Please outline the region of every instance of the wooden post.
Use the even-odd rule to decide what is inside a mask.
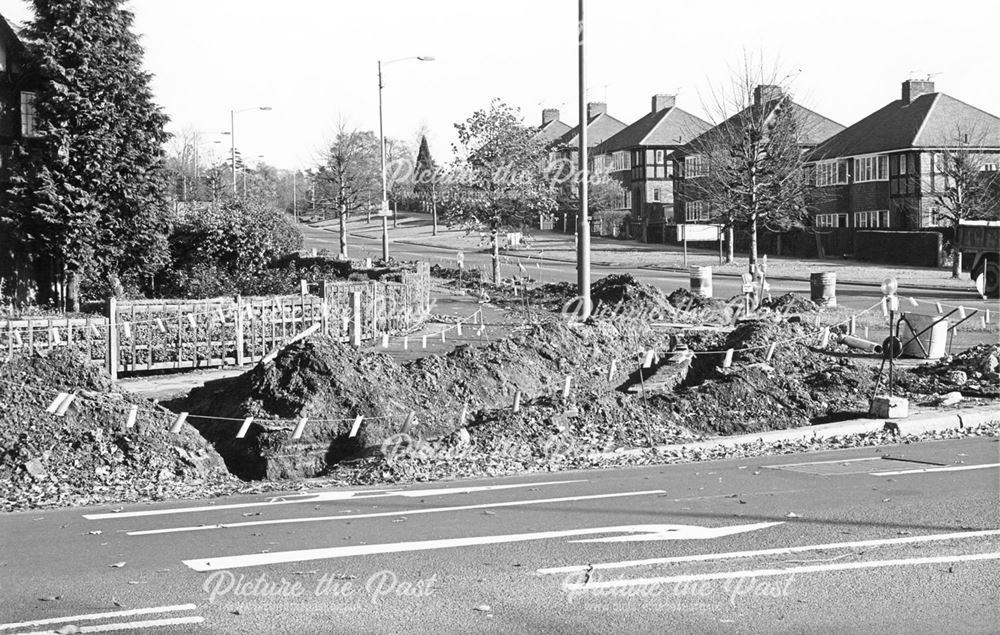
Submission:
[[[352,315],[353,319],[352,326],[352,345],[356,347],[360,347],[362,338],[361,307],[361,291],[356,290],[351,292],[352,300]]]
[[[330,282],[325,280],[321,284],[321,302],[320,306],[321,314],[321,330],[324,336],[330,336],[330,325],[329,316],[330,308],[329,304],[330,292]]]
[[[235,297],[234,338],[234,343],[236,351],[236,366],[242,366],[246,363],[244,347],[245,346],[244,331],[244,325],[245,317],[243,307],[242,299],[240,295],[236,295]]]
[[[106,367],[109,375],[112,381],[116,381],[118,377],[119,367],[119,339],[117,319],[117,300],[113,297],[109,297],[106,302],[105,307],[105,316],[108,321],[107,349],[107,362]]]

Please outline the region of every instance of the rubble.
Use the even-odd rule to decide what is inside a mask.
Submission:
[[[0,509],[5,511],[45,507],[149,500],[235,491],[240,483],[228,473],[219,454],[189,426],[176,435],[168,432],[176,416],[146,400],[119,390],[102,371],[67,351],[58,350],[50,354],[15,358],[0,366]],[[62,417],[45,412],[56,391],[76,391],[80,394]],[[123,429],[130,406],[137,405],[142,411],[133,429]]]
[[[905,389],[913,393],[931,395],[959,392],[966,397],[977,397],[996,398],[1000,397],[1000,375],[998,371],[1000,352],[1000,344],[981,344],[954,355],[949,355],[936,361],[918,366],[902,376],[899,383]]]

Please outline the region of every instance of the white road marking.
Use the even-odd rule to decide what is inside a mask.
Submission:
[[[437,513],[503,507],[603,499],[659,494],[663,494],[666,490],[649,490],[645,491],[576,496],[542,499],[536,499],[421,509],[411,509],[389,512],[358,514],[267,520],[155,529],[131,531],[126,535],[137,536],[219,529],[224,529],[280,524],[288,524],[389,517],[409,516],[419,514]]]
[[[782,523],[759,523],[750,525],[741,525],[715,528],[684,525],[631,525],[612,527],[577,529],[506,535],[501,535],[366,545],[309,549],[280,552],[250,554],[215,558],[184,560],[184,564],[197,571],[207,571],[286,563],[380,554],[431,550],[482,545],[500,544],[587,535],[633,533],[642,534],[645,540],[701,540],[721,537],[765,528]]]
[[[1000,535],[1000,529],[973,531],[913,536],[889,539],[877,539],[861,541],[809,545],[749,551],[729,552],[658,558],[546,568],[536,570],[541,574],[559,574],[605,569],[612,569],[667,564],[683,563],[777,555],[784,555],[801,552],[873,547],[948,540]]]
[[[570,480],[500,485],[416,490],[361,490],[329,491],[276,497],[260,502],[160,509],[113,513],[84,514],[83,518],[90,520],[102,520],[202,512],[293,504],[390,497],[390,496],[415,497],[469,493],[531,487],[587,482],[586,479]]]
[[[943,472],[962,471],[991,468],[1000,467],[1000,463],[994,463],[992,464],[970,465],[924,468],[908,470],[877,472],[871,472],[870,475],[875,476],[892,476],[924,473]]]
[[[830,464],[851,463],[855,462],[874,461],[882,460],[882,457],[865,457],[861,458],[845,459],[795,463],[778,464],[761,466],[765,468],[776,469],[789,467],[808,466],[813,465]]]
[[[131,622],[105,624],[79,627],[79,633],[91,633],[121,631],[126,631],[144,628],[151,628],[176,625],[195,624],[202,623],[205,619],[200,616],[189,616],[191,617],[170,618]],[[44,631],[37,631],[21,634],[24,635],[56,635],[57,630],[48,630]]]
[[[182,605],[173,605],[108,612],[86,614],[55,618],[49,618],[16,623],[0,624],[0,630],[6,630],[18,628],[32,627],[69,622],[86,621],[161,613],[179,611],[194,610],[198,607],[194,604],[184,604]]]
[[[754,578],[816,573],[831,571],[855,570],[901,566],[909,566],[974,561],[995,560],[1000,559],[1000,552],[991,553],[958,555],[835,564],[814,565],[781,569],[766,569],[683,575],[648,578],[609,580],[601,582],[577,583],[563,584],[565,590],[581,591],[601,589],[701,581],[744,578]]]

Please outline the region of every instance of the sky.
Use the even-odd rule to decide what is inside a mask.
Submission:
[[[377,61],[422,55],[436,57],[432,62],[405,60],[383,66],[385,135],[416,144],[425,129],[435,159],[447,159],[455,139],[454,125],[497,98],[519,108],[528,124],[539,125],[542,107],[561,108],[563,120],[574,126],[577,120],[577,0],[369,0],[363,3],[332,0],[131,0],[127,5],[135,14],[156,99],[171,118],[170,131],[196,130],[220,155],[228,149],[230,111],[270,105],[271,111],[249,110],[235,115],[235,140],[244,157],[288,169],[312,167],[339,126],[378,131]],[[800,103],[846,126],[898,97],[903,79],[932,77],[938,90],[989,112],[1000,114],[1000,83],[997,79],[996,25],[1000,22],[1000,3],[978,0],[927,1],[843,0],[822,3],[785,0],[670,2],[662,0],[585,0],[588,101],[607,101],[609,114],[629,124],[648,112],[653,93],[678,94],[678,107],[708,119],[714,94],[725,88],[746,55],[761,59],[784,78]],[[15,24],[31,18],[28,2],[0,0],[0,13]]]

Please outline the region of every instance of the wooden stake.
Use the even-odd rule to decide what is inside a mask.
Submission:
[[[646,351],[645,356],[643,363],[643,368],[650,368],[653,363],[653,361],[655,354],[654,350],[651,349]]]
[[[771,343],[768,348],[765,357],[765,361],[770,361],[776,351],[777,343]]]
[[[68,409],[75,399],[76,395],[71,393],[66,395],[66,396],[59,405],[55,412],[55,416],[63,417],[66,413]]]
[[[239,428],[235,438],[239,439],[243,439],[247,433],[253,421],[254,417],[246,417]]]
[[[125,426],[126,430],[134,427],[137,419],[138,409],[138,405],[132,405],[128,414]]]
[[[170,433],[175,434],[179,433],[188,416],[189,412],[181,412],[170,429]]]
[[[293,440],[299,440],[301,437],[307,422],[307,417],[301,417],[298,421],[291,438]]]
[[[732,366],[733,359],[734,353],[734,349],[728,349],[725,354],[725,356],[722,365],[723,368],[728,368]]]
[[[565,379],[564,384],[562,395],[563,400],[567,400],[569,397],[572,385],[572,375],[568,375]]]
[[[608,375],[608,381],[612,381],[616,373],[617,367],[617,361],[613,359],[611,362]]]
[[[514,399],[512,411],[516,413],[520,411],[521,399],[522,393],[519,389],[515,394]]]
[[[360,428],[364,416],[360,414],[356,416],[349,434],[349,437],[352,438],[356,437]]]

